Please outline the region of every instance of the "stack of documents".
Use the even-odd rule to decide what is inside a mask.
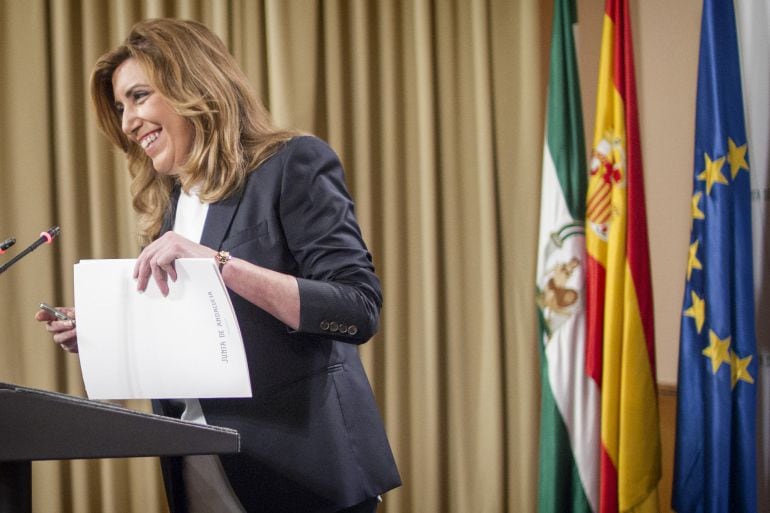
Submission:
[[[135,260],[84,260],[74,266],[75,296],[79,353],[82,372],[88,397],[92,399],[202,398],[227,397],[251,397],[251,389],[242,336],[230,299],[215,262],[211,259],[180,259],[175,262],[178,279],[174,282],[169,281],[170,293],[164,298],[152,278],[145,292],[138,293],[133,275]]]

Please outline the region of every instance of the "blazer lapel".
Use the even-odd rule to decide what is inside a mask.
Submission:
[[[213,249],[221,250],[221,245],[227,234],[236,211],[241,199],[241,194],[238,193],[218,202],[210,204],[205,222],[200,244]]]

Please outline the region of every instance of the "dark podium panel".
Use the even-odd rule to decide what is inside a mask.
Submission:
[[[67,395],[0,383],[0,513],[31,512],[31,460],[78,459],[235,453],[239,451],[240,438],[236,430],[212,426],[200,425],[171,418],[130,410],[110,403],[98,402]]]

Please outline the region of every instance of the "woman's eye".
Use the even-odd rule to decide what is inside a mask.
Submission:
[[[148,96],[149,93],[144,91],[138,91],[133,94],[133,100],[138,103]]]

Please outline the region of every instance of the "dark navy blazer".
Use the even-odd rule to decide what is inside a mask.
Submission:
[[[210,205],[200,243],[213,249],[230,251],[233,256],[298,278],[301,310],[299,330],[294,331],[255,305],[230,292],[245,343],[253,394],[251,399],[204,399],[200,400],[208,424],[237,429],[241,436],[241,453],[221,456],[222,465],[237,496],[249,512],[286,513],[330,513],[361,502],[400,485],[400,478],[374,397],[356,348],[377,332],[381,300],[380,284],[359,228],[338,157],[324,142],[312,136],[294,137],[250,175],[240,193]],[[171,513],[186,511],[180,458],[163,458],[162,465]],[[169,401],[153,401],[157,413],[179,416]],[[178,191],[176,192],[162,232],[172,229]]]

